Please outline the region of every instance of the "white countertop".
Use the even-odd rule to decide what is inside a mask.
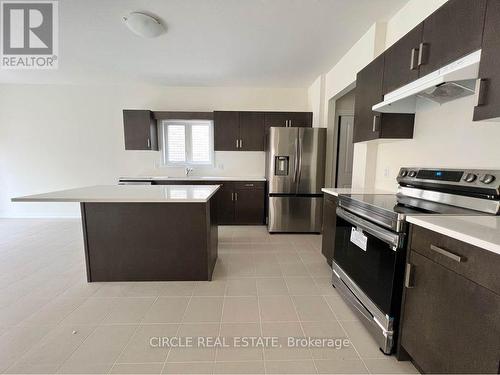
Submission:
[[[355,188],[322,188],[322,192],[323,192],[330,195],[337,196],[341,195],[342,194],[396,194],[391,192],[377,189]]]
[[[422,215],[414,216],[409,215],[405,218],[409,222],[427,229],[493,252],[500,255],[500,216],[457,216],[435,215]]]
[[[174,181],[185,181],[189,180],[198,181],[266,181],[265,177],[254,176],[230,177],[226,176],[222,177],[210,176],[183,176],[179,177],[163,176],[137,176],[133,177],[120,177],[119,180],[121,181],[125,180],[142,181],[151,181],[158,180],[165,181],[163,180]]]
[[[15,198],[11,198],[13,202],[147,202],[170,203],[194,203],[207,202],[220,187],[220,185],[99,185],[93,186],[71,189]]]

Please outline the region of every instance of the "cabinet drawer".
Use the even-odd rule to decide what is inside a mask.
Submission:
[[[443,235],[412,224],[412,233],[410,246],[412,250],[459,274],[487,288],[500,295],[500,274],[498,271],[500,268],[500,255],[488,251]]]
[[[265,182],[259,181],[250,181],[246,182],[242,181],[243,182],[234,182],[235,190],[256,189],[265,189]]]

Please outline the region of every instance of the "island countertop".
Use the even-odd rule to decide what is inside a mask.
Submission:
[[[220,187],[220,185],[98,185],[58,191],[41,194],[12,198],[12,202],[116,202],[145,202],[168,203],[203,203],[208,201]]]

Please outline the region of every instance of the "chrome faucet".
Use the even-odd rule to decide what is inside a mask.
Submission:
[[[185,174],[187,178],[191,172],[193,172],[194,169],[189,167],[186,167],[185,170]]]

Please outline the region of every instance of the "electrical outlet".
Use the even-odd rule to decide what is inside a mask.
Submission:
[[[224,164],[220,163],[217,165],[217,168],[223,170],[224,168]]]

